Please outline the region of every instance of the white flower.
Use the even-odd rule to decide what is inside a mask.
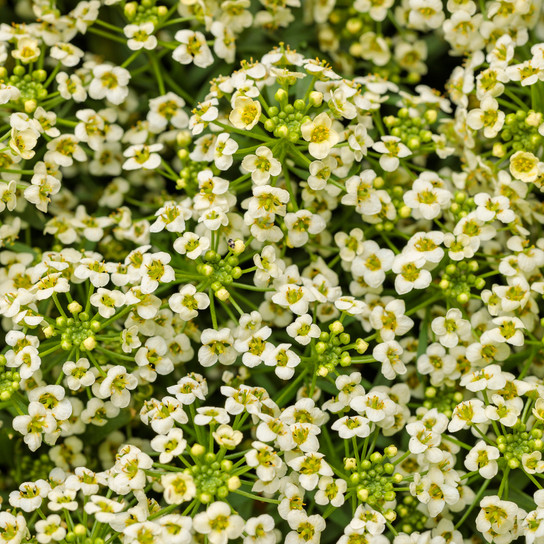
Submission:
[[[255,154],[246,155],[241,162],[242,169],[250,173],[252,181],[257,185],[264,185],[269,183],[270,177],[277,177],[282,171],[281,163],[276,159],[274,157],[270,149],[265,146],[261,146],[256,149]]]
[[[512,427],[518,423],[518,419],[521,414],[523,407],[523,401],[520,397],[516,397],[508,399],[504,399],[501,395],[495,394],[491,396],[492,403],[485,407],[485,413],[488,418],[493,421],[497,421],[507,427]]]
[[[59,166],[68,167],[73,165],[74,161],[85,162],[87,159],[85,152],[81,147],[78,140],[75,136],[65,134],[53,139],[47,143],[47,151],[44,157],[45,161],[50,162]]]
[[[144,346],[139,348],[134,358],[139,368],[135,372],[135,374],[149,382],[155,381],[157,374],[166,375],[173,371],[173,364],[170,358],[166,356],[168,349],[166,342],[161,336],[155,336],[147,339]]]
[[[36,521],[35,526],[37,534],[37,539],[40,544],[48,544],[52,541],[57,542],[63,540],[66,535],[66,529],[62,526],[62,522],[60,516],[56,514],[50,514],[47,518]]]
[[[283,465],[283,462],[275,450],[270,445],[257,441],[252,441],[252,448],[244,455],[248,466],[255,468],[256,473],[259,478],[264,481],[270,481],[274,479]]]
[[[321,453],[310,452],[295,458],[286,463],[294,470],[299,473],[299,484],[305,489],[310,491],[316,488],[319,482],[320,476],[333,476],[333,472],[329,464],[324,459],[324,455]]]
[[[123,155],[128,158],[123,164],[123,169],[128,170],[144,169],[149,170],[155,170],[161,163],[161,157],[157,152],[163,149],[163,144],[153,144],[151,145],[139,144],[131,146],[124,151]]]
[[[318,544],[321,538],[321,534],[325,529],[326,523],[322,516],[317,514],[309,516],[304,510],[292,510],[287,516],[288,523],[292,531],[288,533],[285,539],[285,544]]]
[[[285,215],[284,222],[288,230],[289,240],[293,247],[301,247],[307,243],[309,239],[309,235],[316,235],[323,231],[326,227],[326,222],[319,214],[313,214],[307,210],[299,210],[293,213],[288,213]]]
[[[192,63],[201,68],[205,68],[213,63],[213,57],[207,43],[206,38],[201,32],[188,30],[180,30],[175,34],[174,38],[180,45],[173,51],[172,55],[173,59],[182,64],[188,64]]]
[[[428,287],[433,279],[430,272],[423,268],[426,263],[425,258],[414,253],[408,252],[396,255],[392,267],[392,271],[397,275],[395,279],[395,289],[399,295],[405,294],[415,289],[424,289]]]
[[[43,434],[49,434],[54,432],[57,427],[57,422],[51,413],[39,402],[31,402],[28,407],[28,415],[19,415],[14,418],[12,424],[13,428],[24,436],[24,441],[28,446],[31,451],[37,450],[40,446],[42,442]]]
[[[347,482],[341,478],[335,479],[325,476],[320,479],[318,486],[318,490],[315,496],[316,503],[322,505],[331,504],[336,507],[340,507],[344,502],[344,494],[347,489]]]
[[[470,322],[462,318],[462,314],[460,310],[456,308],[450,308],[447,312],[445,317],[440,316],[433,319],[431,326],[432,330],[437,336],[438,341],[446,348],[453,348],[458,344],[460,338],[465,339],[467,338],[471,331]]]
[[[355,437],[365,438],[370,435],[370,431],[369,420],[362,416],[344,416],[333,423],[331,428],[337,431],[342,439],[346,440]]]
[[[208,296],[205,293],[197,292],[196,287],[191,284],[187,284],[180,289],[179,292],[171,296],[168,301],[171,309],[181,317],[185,322],[195,318],[198,314],[198,310],[206,309],[210,303]]]
[[[66,382],[70,390],[77,391],[83,387],[90,387],[95,381],[95,376],[90,370],[90,364],[87,358],[81,358],[76,361],[78,362],[66,361],[63,365],[62,370],[66,378]]]
[[[141,292],[145,294],[151,294],[158,288],[161,283],[169,283],[175,280],[175,273],[173,268],[167,264],[171,261],[171,257],[168,253],[162,252],[152,254],[147,252],[143,257],[142,268]]]
[[[373,288],[381,287],[385,279],[385,273],[391,269],[394,261],[394,253],[389,249],[382,249],[374,240],[369,240],[362,243],[362,253],[353,260],[351,264],[352,273],[356,276],[361,276],[368,285]]]
[[[473,392],[487,390],[485,389],[498,390],[503,389],[506,384],[506,379],[499,365],[495,364],[489,364],[484,368],[465,374],[460,381],[460,385]]]
[[[46,175],[35,174],[31,180],[32,185],[26,188],[24,192],[24,198],[29,202],[35,205],[38,210],[45,212],[47,212],[49,202],[51,201],[50,196],[58,193],[60,189],[61,185],[58,179],[53,176],[45,174]],[[8,210],[9,208],[9,199],[8,201]]]
[[[128,95],[128,84],[131,76],[129,71],[119,66],[112,66],[105,64],[99,64],[92,69],[93,78],[88,88],[89,96],[95,100],[99,100],[105,98],[113,104],[118,105],[123,103]]]
[[[467,115],[467,125],[474,130],[479,130],[483,128],[483,133],[486,138],[493,139],[499,132],[504,125],[505,113],[499,109],[499,104],[492,96],[486,95],[482,100],[480,104],[480,108],[476,108],[470,111]]]
[[[139,25],[133,24],[126,25],[123,29],[124,34],[128,38],[127,45],[130,49],[136,51],[141,49],[152,50],[156,48],[158,42],[156,37],[153,35],[154,29],[154,24],[150,20]]]
[[[216,139],[213,152],[214,154],[214,162],[217,168],[222,171],[228,170],[233,165],[233,155],[238,149],[238,145],[236,141],[230,137],[228,133],[221,133]]]
[[[373,390],[365,395],[353,397],[349,404],[351,408],[361,414],[364,414],[371,422],[378,422],[394,414],[396,410],[396,405],[385,392]]]
[[[18,39],[16,44],[16,48],[12,50],[11,54],[13,58],[20,61],[24,64],[35,62],[39,58],[40,54],[40,48],[38,40],[34,38],[29,36],[25,36]]]
[[[220,58],[224,59],[229,63],[233,63],[235,59],[236,47],[236,37],[233,31],[233,29],[219,21],[214,21],[210,27],[210,31],[215,37],[213,49],[216,55]]]
[[[286,332],[297,342],[302,345],[308,345],[311,341],[312,338],[318,338],[321,332],[321,331],[318,325],[313,323],[312,317],[308,314],[305,314],[298,317],[286,328]]]
[[[20,96],[20,90],[15,86],[3,83],[0,83],[0,104],[6,104],[12,100],[18,100]]]
[[[382,136],[380,141],[373,143],[372,148],[377,152],[382,154],[379,159],[379,163],[382,169],[387,172],[393,172],[398,168],[400,163],[399,159],[404,158],[412,154],[409,148],[401,142],[400,138],[393,136]]]
[[[275,374],[282,380],[290,380],[294,375],[295,369],[299,364],[301,360],[299,356],[295,352],[290,349],[291,344],[283,343],[272,349],[265,350],[263,354],[263,359],[265,365],[274,367]]]
[[[124,510],[125,506],[123,502],[118,501],[99,495],[93,495],[89,497],[89,501],[84,507],[84,511],[89,514],[94,516],[96,520],[102,523],[107,523],[114,520],[116,518],[116,514]]]
[[[524,343],[524,336],[522,330],[526,328],[522,321],[516,317],[500,316],[492,319],[493,324],[498,326],[487,331],[486,330],[484,339],[480,338],[481,343],[487,341],[499,343],[505,342],[511,345],[518,346],[522,346]]]
[[[445,475],[439,469],[435,468],[430,470],[428,475],[421,477],[419,473],[415,473],[414,480],[410,485],[411,494],[416,495],[422,503],[426,504],[430,514],[433,518],[442,512],[446,505],[453,505],[459,501],[460,495],[457,486],[457,482],[453,481]]]
[[[9,144],[11,151],[17,156],[25,160],[31,159],[35,154],[34,147],[35,149],[39,136],[39,131],[31,127],[20,129],[12,128]]]
[[[404,193],[403,198],[406,205],[413,210],[414,218],[434,219],[440,215],[441,210],[449,206],[451,194],[448,190],[437,187],[435,187],[431,181],[425,177],[425,173],[413,182],[412,189]]]
[[[401,357],[403,349],[398,342],[392,340],[376,345],[373,351],[373,357],[382,364],[381,370],[383,375],[388,379],[393,380],[398,375],[406,374],[406,367]]]
[[[306,287],[293,284],[282,284],[272,296],[272,301],[276,304],[290,309],[294,313],[298,315],[307,314],[310,302],[314,301],[315,297],[311,291]]]
[[[43,500],[47,495],[51,489],[51,485],[46,481],[42,479],[39,479],[34,482],[24,482],[19,485],[18,491],[12,491],[9,495],[9,504],[26,512],[32,512],[41,507]]]
[[[97,391],[92,391],[100,398],[105,399],[110,398],[113,405],[119,408],[125,408],[130,402],[131,395],[129,391],[137,387],[138,381],[136,377],[129,373],[125,367],[118,365],[112,367],[107,371],[107,375],[97,388]]]
[[[241,129],[250,130],[256,125],[260,118],[262,109],[260,102],[244,96],[237,96],[234,102],[232,111],[229,116],[229,120],[235,128]]]
[[[376,305],[370,314],[369,320],[373,328],[380,331],[381,338],[385,341],[393,340],[397,336],[402,336],[412,328],[414,324],[413,320],[405,315],[405,304],[404,300],[394,299],[389,302],[384,307],[380,305]]]
[[[233,346],[234,340],[230,331],[227,327],[219,330],[210,329],[206,329],[202,332],[201,339],[201,346],[198,352],[198,358],[199,362],[202,366],[207,367],[214,365],[218,361],[224,365],[230,365],[237,359],[237,353]]]
[[[181,504],[184,502],[192,500],[196,494],[196,487],[191,475],[183,472],[172,472],[174,473],[163,474],[161,477],[161,484],[164,488],[164,498],[167,504]]]
[[[74,45],[70,43],[61,42],[57,42],[51,49],[51,57],[61,62],[63,66],[70,67],[76,66],[84,55],[84,51]]]
[[[59,72],[56,76],[56,81],[58,85],[58,89],[60,96],[66,100],[74,100],[74,102],[79,103],[84,102],[87,97],[87,92],[80,77],[75,74],[68,75],[66,72]]]
[[[483,441],[479,441],[469,452],[465,458],[464,463],[467,469],[471,471],[478,471],[483,478],[490,479],[496,475],[498,471],[498,464],[496,460],[500,457],[500,452],[496,447],[488,445]]]
[[[480,502],[480,511],[476,519],[476,528],[483,533],[487,533],[491,535],[503,535],[512,529],[517,520],[518,506],[513,502],[500,500],[500,498],[496,495],[484,497]],[[490,542],[495,538],[492,537],[487,540]]]
[[[311,156],[317,159],[324,159],[330,152],[331,148],[335,146],[339,140],[338,134],[332,127],[332,120],[326,112],[322,112],[313,119],[304,123],[301,127],[301,133],[303,137],[309,144],[308,150]]]
[[[149,130],[154,133],[160,134],[170,123],[174,128],[183,129],[188,126],[188,116],[184,109],[185,103],[183,99],[171,91],[161,96],[149,100],[149,110],[147,114],[147,120],[149,123]]]
[[[110,290],[100,287],[90,298],[91,304],[98,309],[98,313],[103,317],[107,319],[115,315],[117,309],[125,304],[125,296],[120,290]]]
[[[243,544],[275,544],[278,540],[279,535],[277,531],[274,530],[275,524],[273,517],[268,514],[263,514],[257,517],[252,517],[247,520],[244,529],[247,536],[244,537]]]
[[[488,421],[482,400],[477,399],[474,399],[462,402],[456,406],[453,412],[452,418],[448,426],[448,430],[451,432],[456,432],[473,424],[484,423]]]
[[[205,236],[198,236],[197,234],[190,232],[186,232],[174,241],[173,247],[176,252],[182,255],[186,255],[189,259],[194,260],[203,254],[210,246],[210,239]]]
[[[2,180],[0,187],[0,212],[4,211],[7,208],[9,212],[14,210],[17,204],[17,199],[16,195],[17,187],[16,181],[12,180],[8,182]],[[33,195],[39,187],[33,186],[35,187],[28,196],[26,191],[29,191],[30,187],[26,189],[24,194],[29,202],[34,203],[41,202],[42,200],[41,195]]]
[[[193,527],[196,532],[200,534],[206,535],[211,544],[225,544],[230,540],[240,537],[244,528],[244,521],[238,514],[232,514],[230,506],[226,503],[218,501],[213,503],[208,506],[205,512],[198,513],[193,520]]]

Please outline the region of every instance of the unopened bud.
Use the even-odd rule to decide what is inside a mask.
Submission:
[[[323,354],[326,349],[327,345],[323,342],[318,342],[315,347],[315,349],[318,354]]]
[[[323,99],[323,94],[320,92],[316,91],[312,91],[309,96],[309,101],[311,105],[315,107],[319,107],[322,103]]]
[[[288,98],[288,93],[283,88],[279,88],[276,92],[274,96],[275,100],[281,104],[283,104],[287,102]]]
[[[245,243],[242,240],[238,239],[234,241],[234,247],[230,250],[236,255],[240,255],[244,251],[246,247]]]
[[[466,304],[469,300],[469,295],[466,293],[460,293],[456,298],[458,303],[462,304]]]
[[[176,141],[179,146],[182,147],[188,146],[191,142],[191,140],[192,140],[190,131],[186,130],[182,130],[177,133],[176,137]]]
[[[68,310],[74,315],[76,315],[80,313],[83,309],[82,305],[77,302],[78,301],[72,301],[68,306]]]
[[[387,446],[384,450],[384,454],[389,458],[391,458],[398,454],[398,448],[394,445],[389,445],[391,446]]]
[[[135,2],[130,2],[125,5],[124,10],[125,15],[129,20],[131,19],[135,16],[137,9],[137,3]]]
[[[366,501],[368,498],[369,494],[368,489],[364,488],[360,488],[357,492],[357,497],[362,501]]]
[[[390,509],[384,513],[384,517],[390,522],[396,521],[395,520],[397,516],[397,515],[394,510]]]
[[[212,275],[214,271],[214,269],[211,265],[207,264],[204,264],[202,267],[202,275],[208,277]]]
[[[360,338],[356,340],[355,344],[355,348],[358,353],[361,354],[365,353],[368,348],[369,344],[365,341]]]
[[[198,498],[199,498],[200,502],[204,504],[208,504],[212,499],[213,498],[211,494],[207,493],[203,492],[205,493],[201,493]]]
[[[495,143],[493,146],[492,150],[492,154],[494,157],[501,158],[506,154],[506,150],[505,146],[501,143]]]
[[[427,110],[424,115],[425,120],[429,123],[431,123],[431,124],[435,122],[437,118],[437,111],[435,110]]]
[[[410,217],[411,213],[411,208],[405,205],[401,207],[398,212],[400,217],[402,218],[406,218]]]
[[[353,470],[356,468],[357,464],[357,462],[355,458],[344,458],[344,468],[347,470]]]
[[[229,491],[233,491],[237,489],[241,486],[241,482],[238,476],[233,476],[228,479],[227,484]]]
[[[85,536],[87,533],[87,528],[82,524],[77,524],[74,528],[74,532],[78,537]]]
[[[520,463],[518,459],[514,457],[512,457],[512,458],[508,460],[508,465],[511,469],[515,469],[519,467],[520,465]]]
[[[320,366],[317,372],[319,376],[324,377],[325,377],[329,374],[329,370],[324,366]]]
[[[381,461],[382,457],[383,457],[381,453],[379,452],[375,452],[371,454],[370,459],[371,461],[375,463]]]
[[[330,331],[335,334],[339,334],[343,332],[344,331],[344,327],[341,322],[337,320],[338,321],[334,321],[329,327]]]
[[[287,126],[286,125],[282,125],[276,129],[277,135],[278,137],[283,138],[287,138],[289,135],[289,130]]]
[[[220,300],[224,302],[230,298],[230,294],[229,292],[226,288],[222,287],[222,288],[215,292],[215,296]]]
[[[200,444],[194,444],[191,448],[191,454],[198,457],[204,454],[206,451],[205,447]]]
[[[87,351],[91,351],[95,348],[97,344],[95,338],[92,336],[87,337],[82,343],[83,348],[87,350]]]
[[[36,109],[37,107],[37,103],[34,99],[30,99],[25,101],[24,106],[25,112],[29,114],[33,113]]]

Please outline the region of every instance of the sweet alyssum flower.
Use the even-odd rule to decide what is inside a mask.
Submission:
[[[83,0],[71,6],[44,2],[18,6],[12,24],[0,24],[0,179],[0,309],[3,344],[0,348],[0,474],[9,507],[0,512],[0,539],[7,542],[184,543],[190,541],[259,543],[458,543],[475,538],[502,544],[521,538],[537,543],[542,537],[543,410],[541,302],[544,258],[542,188],[544,122],[542,114],[543,45],[539,43],[539,2],[488,3],[424,0],[311,4],[237,1],[201,4]],[[450,77],[443,55],[450,53],[460,59]],[[279,44],[261,57],[254,52],[271,41]],[[288,48],[296,32],[300,50]]]

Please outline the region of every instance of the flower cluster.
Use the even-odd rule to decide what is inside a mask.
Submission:
[[[544,316],[544,233],[544,40],[540,0],[487,2],[419,0],[298,1],[92,0],[75,2],[24,0],[0,11],[0,445],[0,543],[153,544],[444,544],[544,542]]]

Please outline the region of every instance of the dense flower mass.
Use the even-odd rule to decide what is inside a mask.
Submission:
[[[324,0],[21,0],[0,5],[0,544],[475,544],[544,543],[544,230],[544,20],[541,0]]]

